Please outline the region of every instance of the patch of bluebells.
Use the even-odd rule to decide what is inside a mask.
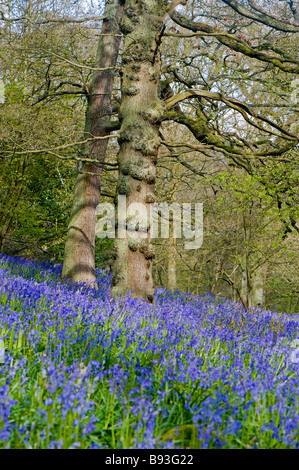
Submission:
[[[0,335],[5,341],[5,363],[0,365],[0,448],[179,448],[183,447],[218,448],[299,448],[299,394],[299,365],[290,359],[291,343],[298,335],[299,316],[261,310],[245,311],[239,304],[223,299],[219,301],[209,294],[199,296],[157,289],[154,306],[128,296],[121,301],[109,297],[111,275],[103,271],[97,271],[98,289],[60,280],[61,266],[42,263],[0,255]]]

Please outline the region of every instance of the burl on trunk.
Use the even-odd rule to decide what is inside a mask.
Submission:
[[[127,232],[127,237],[122,239],[118,238],[120,227],[118,227],[116,242],[116,258],[113,271],[113,282],[112,295],[121,297],[131,290],[136,297],[152,302],[154,297],[154,286],[152,276],[152,263],[154,256],[154,251],[150,238],[150,204],[155,202],[154,188],[156,176],[156,166],[158,151],[160,143],[159,128],[164,111],[163,102],[159,100],[158,95],[160,76],[160,61],[159,46],[165,11],[164,0],[127,0],[121,25],[121,29],[124,35],[124,41],[122,67],[122,99],[119,116],[121,123],[121,131],[119,140],[120,148],[118,156],[119,170],[119,176],[117,188],[117,195],[126,195],[126,203],[127,209],[133,203],[145,204],[147,216],[143,221],[139,219],[139,232],[135,234],[134,238],[130,237],[130,230],[134,230],[134,217],[127,216],[126,224]]]

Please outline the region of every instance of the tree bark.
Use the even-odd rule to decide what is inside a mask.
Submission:
[[[266,300],[265,295],[265,289],[267,269],[267,265],[265,262],[265,264],[258,267],[255,271],[252,276],[252,286],[250,303],[252,307],[256,306],[261,307],[265,307]]]
[[[168,289],[174,292],[177,288],[176,266],[176,239],[171,235],[169,241],[168,263]]]
[[[245,265],[244,267],[242,267],[241,289],[241,296],[245,306],[248,307],[249,305],[249,294],[248,283],[249,285],[247,274],[247,269]]]
[[[244,208],[243,213],[243,222],[244,244],[245,245],[244,252],[244,264],[242,267],[242,273],[241,296],[245,306],[251,308],[251,288],[252,290],[251,281],[250,256],[250,251],[251,229],[251,220],[250,222],[251,211]]]
[[[213,283],[211,289],[212,296],[213,295],[217,295],[217,286],[219,278],[219,275],[221,271],[221,260],[220,256],[218,257],[217,257],[215,261],[214,276]]]
[[[73,204],[66,241],[62,274],[62,278],[69,278],[77,282],[95,283],[95,231],[97,219],[96,209],[99,204],[102,168],[108,143],[108,139],[93,140],[83,145],[82,152],[84,158],[98,160],[99,164],[81,162],[78,169],[73,198]],[[124,8],[121,0],[106,0],[105,16],[99,41],[96,59],[95,67],[102,70],[96,70],[93,75],[92,85],[88,98],[84,135],[84,140],[93,137],[103,137],[110,133],[111,103],[116,62],[118,55],[121,37],[119,27]]]
[[[124,37],[122,69],[123,73],[122,82],[122,101],[119,116],[121,123],[121,130],[119,142],[120,148],[118,156],[119,174],[117,194],[126,196],[126,208],[128,209],[131,203],[140,203],[144,205],[146,212],[142,222],[139,217],[139,232],[132,237],[135,222],[127,218],[124,223],[126,231],[126,238],[120,238],[120,220],[118,224],[116,243],[116,258],[113,269],[112,290],[112,296],[121,296],[133,291],[134,296],[152,303],[154,298],[154,285],[152,277],[152,262],[155,255],[150,238],[150,225],[149,221],[150,203],[155,202],[154,187],[156,176],[156,166],[158,150],[160,144],[159,133],[159,128],[164,111],[164,104],[158,99],[158,90],[160,79],[160,62],[159,45],[165,11],[164,0],[127,0],[121,27]]]

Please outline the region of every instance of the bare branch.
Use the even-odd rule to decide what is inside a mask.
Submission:
[[[106,16],[98,16],[80,19],[68,18],[67,17],[63,18],[51,18],[40,21],[33,21],[31,17],[22,16],[14,18],[7,18],[4,14],[2,10],[0,10],[0,20],[9,23],[17,22],[22,21],[27,21],[32,24],[39,25],[43,25],[52,23],[65,24],[71,24],[69,23],[80,24],[85,23],[91,21],[100,21],[106,18]]]
[[[294,22],[293,20],[289,20],[285,18],[279,18],[269,13],[257,6],[253,1],[249,1],[252,7],[254,4],[254,9],[260,13],[258,14],[249,10],[243,6],[238,2],[234,0],[221,0],[241,15],[278,30],[286,32],[299,32],[299,23]]]
[[[109,134],[111,135],[101,136],[96,136],[88,138],[85,140],[59,146],[54,148],[30,149],[22,151],[14,151],[13,154],[16,155],[34,154],[41,153],[47,153],[54,152],[58,150],[64,149],[72,147],[79,145],[85,144],[91,141],[99,140],[103,140],[115,137],[119,137],[119,134]],[[83,160],[85,158],[79,158],[79,160]]]
[[[299,69],[298,60],[285,55],[283,56],[276,51],[277,55],[270,54],[266,52],[262,52],[257,48],[253,48],[250,43],[241,38],[229,33],[215,30],[212,26],[202,23],[189,20],[175,10],[170,16],[174,22],[183,27],[192,31],[193,31],[194,35],[200,37],[209,36],[214,37],[222,44],[233,50],[241,53],[247,56],[264,62],[268,62],[286,72],[293,73],[299,73]],[[267,44],[263,47],[268,50],[271,46]],[[177,36],[185,36],[177,33]]]
[[[181,93],[168,99],[165,101],[167,110],[171,108],[183,100],[197,96],[204,98],[212,99],[217,101],[221,101],[226,104],[231,108],[234,109],[240,113],[248,123],[262,131],[269,133],[278,137],[282,137],[286,139],[294,141],[298,141],[299,137],[291,133],[284,129],[280,126],[269,119],[260,115],[256,114],[250,106],[238,100],[229,97],[225,97],[219,93],[211,92],[204,90],[193,90],[193,89]],[[248,115],[255,118],[260,120],[268,124],[281,132],[283,136],[279,135],[272,131],[264,128],[260,126],[248,118]]]

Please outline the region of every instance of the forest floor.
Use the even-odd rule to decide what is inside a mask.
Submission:
[[[121,301],[110,298],[110,274],[98,271],[98,291],[60,280],[61,267],[0,255],[0,448],[151,448],[299,448],[299,351],[297,346],[299,314],[290,315],[261,310],[245,311],[240,304],[225,300],[217,301],[212,295],[199,296],[157,289],[154,306],[128,296]]]

